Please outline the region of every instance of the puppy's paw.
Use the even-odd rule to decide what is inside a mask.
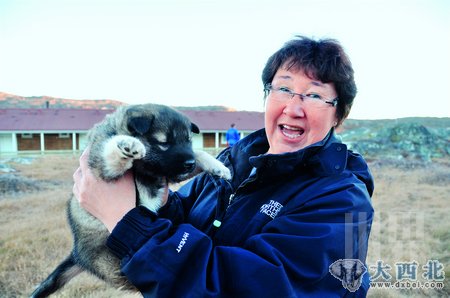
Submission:
[[[231,178],[231,174],[230,170],[226,167],[219,161],[207,153],[203,151],[197,151],[195,152],[196,158],[196,163],[197,161],[199,167],[204,171],[208,172],[213,175],[225,179],[230,180]]]
[[[116,145],[118,149],[118,154],[120,154],[123,159],[140,159],[145,156],[146,152],[145,146],[142,143],[142,142],[137,139],[133,137],[123,135],[119,135],[119,136],[114,137],[114,142],[116,142]]]
[[[227,180],[231,180],[231,173],[229,169],[222,164],[223,163],[218,162],[218,164],[213,168],[212,168],[210,172],[214,175]]]
[[[114,179],[124,174],[127,170],[131,168],[135,159],[139,159],[145,156],[146,152],[145,146],[136,138],[124,135],[118,135],[109,139],[104,146],[102,157],[104,166],[103,167],[103,172],[102,176],[108,179]]]

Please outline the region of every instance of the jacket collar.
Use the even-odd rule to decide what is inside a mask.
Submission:
[[[346,167],[347,159],[347,147],[335,136],[334,129],[331,129],[327,136],[322,140],[297,151],[281,154],[266,154],[269,148],[268,142],[264,128],[251,134],[232,147],[231,152],[232,160],[242,163],[247,163],[252,167],[259,169],[269,170],[266,173],[275,175],[286,174],[298,168],[307,168],[313,171],[316,175],[325,176],[341,173]],[[239,166],[249,166],[244,164],[234,164],[234,167]]]

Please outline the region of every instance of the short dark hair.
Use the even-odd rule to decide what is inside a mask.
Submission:
[[[276,73],[280,67],[286,67],[287,69],[302,70],[310,78],[319,80],[324,83],[333,83],[339,98],[336,113],[339,126],[346,119],[351,109],[357,90],[354,78],[354,72],[350,61],[343,48],[337,40],[333,39],[326,39],[316,40],[303,36],[296,36],[295,38],[285,43],[283,47],[273,54],[268,60],[262,72],[262,80],[264,86],[272,81]]]

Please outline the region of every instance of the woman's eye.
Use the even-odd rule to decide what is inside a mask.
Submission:
[[[279,87],[278,90],[279,91],[286,93],[287,93],[291,94],[292,92],[289,88],[283,87]]]
[[[318,94],[308,93],[310,94],[306,94],[305,97],[310,99],[317,100],[322,100],[322,97]]]

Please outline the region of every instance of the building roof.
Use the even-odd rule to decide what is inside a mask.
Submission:
[[[89,109],[50,109],[0,109],[0,131],[83,131],[88,130],[96,123],[100,122],[108,114],[115,110]],[[242,111],[238,112],[214,111],[180,111],[186,115],[203,131],[214,131],[227,130],[231,123],[235,123],[238,130],[245,131],[253,131],[262,128],[264,124],[264,118],[263,113]]]
[[[227,111],[180,111],[183,113],[194,123],[202,130],[227,130],[233,122],[236,128],[241,131],[254,131],[264,127],[264,114],[261,112],[237,111],[233,112]]]
[[[105,116],[114,110],[86,109],[0,109],[0,131],[56,131],[67,130],[72,131],[83,130],[87,130],[92,127],[95,123],[100,122]]]

